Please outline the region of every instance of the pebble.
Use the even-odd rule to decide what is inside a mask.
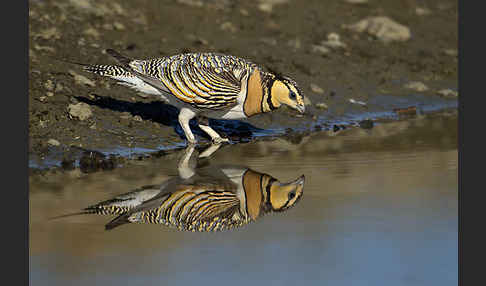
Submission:
[[[365,32],[375,37],[381,41],[385,43],[396,41],[405,41],[409,40],[411,36],[410,29],[407,27],[398,23],[387,17],[381,16],[376,17],[369,17],[359,21],[354,24],[345,26],[349,29],[356,32]]]
[[[47,92],[46,95],[47,97],[51,97],[55,95],[54,94],[53,92]]]
[[[135,121],[141,122],[144,120],[140,117],[142,116],[136,115],[133,117],[134,122]]]
[[[431,14],[431,13],[430,9],[422,7],[416,7],[415,12],[418,16],[426,16]]]
[[[113,25],[113,27],[117,30],[124,30],[125,28],[125,27],[122,23],[118,22],[114,22]]]
[[[313,83],[311,83],[310,86],[311,91],[318,94],[322,94],[324,93],[324,89],[323,89],[317,85]]]
[[[444,89],[440,90],[436,93],[442,96],[451,97],[458,97],[458,92],[451,89]]]
[[[86,29],[83,32],[84,35],[90,36],[95,38],[99,38],[100,36],[100,32],[99,32],[95,29],[91,27]]]
[[[95,85],[94,81],[93,81],[82,75],[78,74],[72,70],[68,70],[69,74],[73,76],[76,84],[82,85],[86,85],[89,86],[94,87]]]
[[[48,144],[52,146],[59,146],[60,144],[60,142],[54,139],[49,139],[47,143]]]
[[[458,51],[455,49],[447,49],[443,51],[443,53],[449,56],[457,57],[458,55]]]
[[[237,30],[237,28],[230,22],[225,22],[221,24],[220,28],[225,31],[232,32],[230,33],[235,33]]]
[[[263,12],[270,13],[273,11],[273,7],[276,5],[279,5],[284,4],[289,2],[289,0],[259,0],[258,9]]]
[[[326,47],[333,49],[335,49],[346,48],[347,46],[345,43],[341,42],[339,34],[335,33],[329,33],[327,36],[327,41],[322,41],[321,44]]]
[[[404,85],[405,88],[414,90],[419,92],[423,92],[428,90],[429,89],[424,83],[416,81],[412,81],[414,82],[410,82]]]
[[[60,33],[55,26],[41,31],[40,33],[34,36],[45,40],[49,40],[52,39],[56,40],[61,38],[61,34]]]
[[[176,0],[177,3],[183,4],[195,7],[202,7],[203,5],[203,1],[199,0]]]
[[[92,116],[92,112],[90,107],[88,104],[80,102],[81,103],[74,104],[70,104],[67,109],[68,109],[68,113],[70,118],[76,118],[82,121]]]
[[[322,102],[318,103],[315,104],[316,108],[321,109],[328,109],[328,108],[327,104],[326,104]]]
[[[44,85],[45,89],[49,91],[53,91],[54,89],[54,85],[52,81],[51,80],[47,80]]]
[[[328,54],[330,51],[329,49],[323,46],[319,45],[313,45],[312,44],[311,49],[312,52],[323,56]]]

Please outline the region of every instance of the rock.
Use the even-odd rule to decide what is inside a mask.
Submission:
[[[289,2],[289,0],[259,0],[258,9],[263,12],[270,13],[273,11],[273,6],[278,5],[284,4]]]
[[[55,90],[55,92],[60,92],[64,89],[61,83],[56,83]]]
[[[82,75],[78,74],[72,70],[68,70],[69,74],[73,76],[76,84],[83,85],[85,85],[93,87],[95,86],[95,83],[91,80]]]
[[[429,89],[424,83],[416,81],[412,82],[410,82],[404,85],[405,88],[414,90],[419,92],[423,92],[428,90]]]
[[[316,108],[321,109],[328,109],[327,103],[326,105],[324,102],[319,102],[321,103],[317,103],[315,104]]]
[[[329,49],[323,46],[319,45],[312,45],[311,47],[311,51],[314,53],[318,54],[322,56],[327,55],[330,51]]]
[[[457,57],[458,55],[458,51],[455,49],[447,49],[443,51],[444,54],[450,56]]]
[[[83,32],[84,35],[89,36],[96,38],[99,38],[100,37],[100,33],[95,29],[91,27],[86,29]]]
[[[239,10],[240,14],[244,16],[249,16],[249,14],[248,10],[247,10],[243,8]]]
[[[60,142],[54,139],[49,139],[47,143],[48,144],[52,146],[59,146],[60,144]]]
[[[53,92],[47,92],[46,95],[47,97],[51,97],[55,95],[54,94]]]
[[[44,84],[45,89],[49,91],[53,91],[54,89],[54,85],[52,81],[51,80],[47,80]]]
[[[34,47],[34,49],[40,51],[55,52],[55,49],[53,47],[45,46],[41,46],[37,44],[35,44]]]
[[[68,113],[70,118],[76,118],[82,121],[92,116],[92,112],[90,107],[88,104],[80,102],[81,103],[74,104],[70,104],[67,109],[68,109]]]
[[[46,96],[40,96],[39,99],[40,102],[45,102],[47,98]]]
[[[320,87],[317,85],[313,83],[311,83],[310,86],[311,91],[318,94],[324,94],[324,90]]]
[[[365,129],[372,129],[374,125],[373,121],[368,119],[364,120],[363,120],[359,122],[359,124],[360,128]]]
[[[327,41],[322,41],[321,44],[322,45],[329,48],[334,49],[346,48],[347,47],[346,44],[340,41],[340,36],[336,33],[329,33],[327,37]]]
[[[222,23],[220,27],[223,31],[227,31],[233,33],[234,33],[238,30],[237,29],[231,22],[226,22]]]
[[[125,28],[125,27],[122,23],[118,22],[114,22],[113,25],[113,27],[117,30],[124,30]]]
[[[375,37],[381,41],[385,43],[389,43],[395,41],[401,42],[409,40],[411,36],[410,29],[407,27],[398,23],[387,17],[381,16],[376,17],[369,17],[362,20],[354,24],[346,26],[349,29],[356,32],[365,32]]]
[[[143,120],[140,115],[135,115],[133,118],[134,121],[142,122]]]
[[[431,12],[428,8],[420,7],[416,7],[415,12],[418,16],[426,16],[431,14]]]
[[[451,97],[458,97],[458,92],[451,89],[444,89],[440,90],[436,93],[442,96]]]
[[[53,28],[50,28],[43,30],[34,37],[39,38],[46,40],[48,40],[52,39],[56,40],[61,38],[61,34],[60,33],[57,29],[56,27],[51,27]]]

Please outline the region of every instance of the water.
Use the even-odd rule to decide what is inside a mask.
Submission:
[[[129,223],[106,232],[104,226],[115,217],[95,214],[75,216],[52,220],[47,218],[78,211],[88,206],[147,185],[160,184],[179,175],[177,164],[184,153],[138,162],[111,171],[83,174],[77,170],[30,177],[30,285],[138,284],[143,285],[229,284],[234,285],[296,285],[457,285],[458,279],[458,205],[457,116],[421,116],[415,119],[381,124],[369,131],[356,128],[348,129],[336,134],[329,132],[315,133],[296,144],[281,140],[224,146],[207,158],[199,160],[196,172],[208,168],[225,168],[228,164],[267,174],[282,182],[288,182],[304,174],[305,181],[302,199],[285,212],[270,213],[234,230],[221,232],[183,232],[162,225]]]

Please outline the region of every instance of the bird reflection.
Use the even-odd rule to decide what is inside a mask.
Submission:
[[[178,164],[178,176],[170,179],[159,185],[145,186],[133,191],[85,208],[81,213],[90,214],[119,215],[105,226],[107,231],[127,223],[141,223],[162,224],[185,231],[215,231],[226,230],[245,225],[260,218],[265,214],[271,212],[282,212],[295,205],[302,198],[305,176],[301,176],[295,180],[287,183],[282,183],[268,174],[261,173],[242,166],[228,166],[196,168],[198,158],[209,156],[218,149],[220,145],[213,145],[200,154],[193,146],[188,146]]]

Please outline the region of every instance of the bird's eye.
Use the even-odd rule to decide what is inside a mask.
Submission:
[[[292,91],[290,91],[290,93],[289,97],[292,99],[296,99],[296,94]]]
[[[294,189],[293,191],[291,191],[288,195],[288,199],[291,200],[295,197],[296,193]]]

